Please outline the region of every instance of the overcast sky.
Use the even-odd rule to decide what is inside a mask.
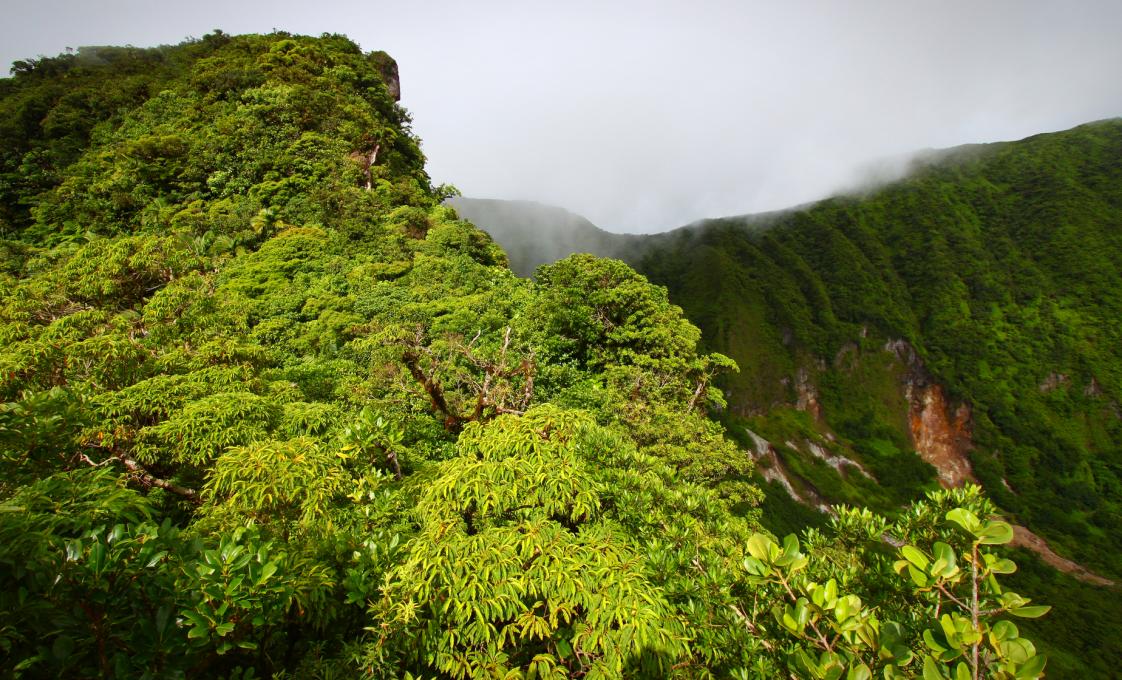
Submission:
[[[170,44],[218,28],[228,32],[345,33],[367,50],[385,49],[399,61],[404,105],[412,111],[434,181],[455,183],[466,196],[536,200],[565,207],[615,231],[650,231],[677,226],[699,218],[776,209],[826,196],[859,182],[871,162],[920,149],[1016,138],[1122,114],[1122,1],[843,1],[537,2],[288,1],[0,0],[0,63],[90,44]]]

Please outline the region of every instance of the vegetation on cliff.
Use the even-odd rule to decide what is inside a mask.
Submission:
[[[819,423],[847,441],[853,456],[870,466],[909,462],[909,405],[901,401],[905,381],[940,383],[951,403],[968,406],[971,469],[999,505],[1048,538],[1061,551],[1112,576],[1121,576],[1114,556],[1122,552],[1122,415],[1122,365],[1117,350],[1122,333],[1122,172],[1122,121],[1108,121],[1011,143],[961,148],[920,160],[912,176],[863,196],[840,197],[772,218],[767,227],[745,228],[733,217],[675,233],[647,253],[639,269],[670,289],[672,298],[702,330],[705,344],[734,358],[742,370],[725,381],[733,416],[750,417],[799,400],[799,371],[817,395]],[[933,478],[917,470],[911,483],[896,484],[913,490]]]
[[[1015,142],[961,148],[919,156],[907,177],[893,183],[785,212],[704,221],[666,234],[626,238],[584,226],[575,230],[534,205],[460,200],[456,204],[505,246],[516,269],[549,260],[555,245],[622,257],[668,291],[702,332],[702,345],[734,358],[741,370],[718,378],[730,405],[721,415],[730,436],[758,458],[757,477],[766,484],[761,522],[778,534],[824,524],[829,518],[816,509],[839,503],[862,504],[889,514],[938,485],[980,481],[1005,510],[1046,538],[1058,552],[1118,581],[1120,493],[1119,325],[1122,123],[1114,119]],[[1045,581],[1060,611],[1033,626],[1056,645],[1058,671],[1074,676],[1110,674],[1117,650],[1103,648],[1102,640],[1119,638],[1117,597],[1106,597],[1102,625],[1079,625],[1091,587],[1058,576]],[[518,222],[535,226],[532,234],[511,228]]]
[[[659,288],[621,262],[578,255],[541,269],[534,283],[511,274],[502,249],[440,202],[453,190],[430,185],[417,141],[386,80],[396,71],[383,53],[366,54],[342,36],[214,35],[176,46],[148,50],[101,48],[20,64],[0,86],[0,221],[0,577],[0,672],[6,677],[777,677],[1036,677],[1045,663],[1011,618],[1034,619],[1047,610],[1001,585],[1016,566],[999,552],[1013,532],[976,488],[932,494],[890,520],[867,510],[843,509],[827,528],[778,541],[761,527],[752,461],[708,415],[727,406],[714,381],[737,367],[728,357],[698,351],[699,332]]]
[[[936,472],[914,450],[946,471],[946,458],[982,483],[1002,509],[1048,539],[1054,549],[1117,582],[1122,502],[1122,429],[1119,343],[1122,242],[1122,121],[1106,121],[1015,142],[957,149],[920,159],[909,177],[862,195],[833,198],[806,208],[762,218],[716,220],[652,239],[636,267],[669,289],[672,298],[703,331],[703,344],[735,359],[742,371],[721,379],[731,406],[724,418],[731,434],[743,440],[746,427],[771,442],[793,485],[830,503],[859,501],[889,513],[905,499],[937,484]],[[1054,576],[1047,587],[1061,612],[1033,626],[1056,645],[1057,671],[1073,677],[1111,673],[1116,650],[1104,649],[1101,641],[1117,638],[1119,609],[1108,603],[1103,626],[1083,626],[1089,587]],[[763,508],[765,523],[779,531],[822,521],[790,503],[776,484]],[[877,483],[849,468],[833,468],[811,450],[812,445],[861,464]]]

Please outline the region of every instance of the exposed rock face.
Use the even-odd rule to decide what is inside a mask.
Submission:
[[[1102,586],[1113,586],[1115,582],[1092,572],[1081,565],[1073,561],[1056,554],[1043,539],[1022,525],[1013,525],[1014,538],[1010,545],[1016,547],[1024,547],[1037,553],[1043,561],[1059,570],[1085,582]]]
[[[848,356],[856,358],[860,353],[860,349],[856,343],[851,342],[843,344],[834,357],[833,364],[836,367],[841,367]],[[863,328],[862,333],[867,331]],[[865,335],[860,336],[865,338]]]
[[[894,353],[907,367],[904,382],[905,396],[909,404],[909,422],[913,443],[921,458],[936,468],[941,484],[945,487],[957,487],[975,479],[967,454],[972,447],[972,415],[969,405],[963,403],[952,409],[945,396],[942,386],[933,381],[913,347],[905,340],[891,340],[885,346],[885,350]]]
[[[808,411],[815,420],[821,419],[821,408],[818,399],[817,389],[810,377],[810,373],[806,367],[800,367],[797,372],[796,376],[795,385],[797,396],[796,408],[802,411]]]
[[[812,488],[808,488],[801,492],[797,490],[791,481],[791,474],[783,464],[776,451],[769,441],[749,429],[744,430],[752,440],[754,445],[753,457],[757,464],[757,469],[766,481],[776,481],[785,489],[792,499],[805,505],[814,507],[823,512],[833,515],[834,513],[830,505]]]
[[[935,467],[943,487],[957,487],[969,482],[976,482],[966,453],[972,448],[971,411],[967,403],[960,404],[952,411],[941,386],[933,381],[913,347],[904,340],[893,340],[886,343],[885,350],[894,353],[908,368],[904,384],[906,397],[910,405],[909,422],[914,445],[921,458]],[[1026,548],[1038,554],[1044,562],[1083,581],[1102,586],[1113,586],[1114,582],[1090,571],[1081,565],[1052,551],[1044,539],[1022,525],[1013,525],[1014,537],[1011,545]],[[1051,373],[1040,386],[1042,393],[1070,385],[1070,376],[1058,373]],[[1003,483],[1010,492],[1014,491],[1003,478]],[[1093,378],[1091,384],[1098,387]]]
[[[859,463],[847,457],[834,453],[814,442],[807,440],[805,443],[808,450],[817,458],[821,460],[831,467],[841,475],[847,475],[846,469],[851,468],[867,478],[874,479],[872,475]]]
[[[1043,393],[1051,392],[1058,388],[1068,386],[1070,382],[1070,377],[1064,373],[1051,372],[1039,386],[1039,390]]]
[[[959,487],[970,481],[976,481],[966,454],[972,447],[970,426],[971,412],[966,404],[960,405],[951,413],[941,386],[936,384],[917,387],[908,386],[908,397],[911,407],[909,422],[915,447],[922,459],[935,467],[938,472],[941,484],[945,487]]]
[[[885,351],[895,354],[899,360],[903,362],[910,370],[915,371],[921,365],[921,361],[916,353],[914,348],[908,341],[901,339],[896,339],[887,341],[884,347]]]
[[[368,58],[378,70],[380,75],[386,86],[388,93],[393,97],[395,101],[400,101],[401,95],[400,79],[398,65],[396,61],[386,53],[382,51],[377,51],[369,54]]]

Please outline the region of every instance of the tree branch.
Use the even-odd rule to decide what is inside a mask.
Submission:
[[[402,481],[403,476],[396,451],[387,448],[385,451],[385,455],[386,459],[390,464],[393,470],[396,481]]]
[[[151,474],[134,459],[119,451],[111,450],[113,457],[105,460],[100,463],[96,463],[85,454],[79,455],[79,460],[93,467],[100,467],[114,460],[121,462],[134,476],[144,486],[161,488],[186,498],[196,504],[200,504],[201,500],[197,491],[190,488],[181,486]]]
[[[413,349],[406,349],[402,355],[402,360],[415,380],[419,383],[428,395],[433,408],[445,416],[444,425],[446,430],[455,431],[462,429],[462,419],[452,411],[447,402],[439,383],[426,375],[420,365],[418,353]]]
[[[699,381],[698,385],[690,399],[687,406],[687,411],[692,411],[706,386],[708,381],[707,378],[704,378]]]

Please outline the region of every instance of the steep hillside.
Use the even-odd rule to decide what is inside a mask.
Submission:
[[[1015,541],[1090,585],[1048,586],[1063,603],[1056,619],[1033,625],[1067,644],[1056,672],[1073,676],[1109,672],[1097,629],[1075,625],[1088,593],[1122,577],[1117,556],[1122,552],[1122,175],[1122,121],[1111,120],[1009,143],[974,145],[918,156],[908,177],[860,195],[843,196],[779,213],[709,220],[631,243],[632,250],[599,249],[599,239],[582,239],[578,248],[623,258],[662,286],[702,331],[704,345],[734,358],[741,371],[721,377],[729,408],[722,416],[730,434],[755,457],[768,491],[762,521],[777,532],[821,524],[836,503],[868,505],[890,512],[930,488],[980,481],[1005,510],[1022,522]],[[539,233],[535,230],[492,232],[513,253]]]
[[[0,577],[0,677],[128,678],[389,677],[691,678],[1040,676],[1047,661],[1011,621],[1042,617],[1050,608],[1007,590],[1013,529],[977,487],[934,492],[896,518],[845,508],[821,530],[779,540],[762,528],[753,461],[710,415],[728,409],[715,380],[737,367],[728,357],[699,350],[700,333],[659,288],[621,261],[577,254],[536,270],[535,281],[515,276],[496,243],[441,203],[456,190],[432,186],[399,93],[394,60],[337,35],[214,35],[156,49],[102,48],[17,64],[14,77],[0,83]],[[969,659],[945,651],[973,646]]]
[[[911,447],[937,466],[948,484],[976,475],[1004,507],[1079,559],[1118,576],[1116,555],[1122,548],[1122,458],[1119,401],[1122,391],[1122,268],[1122,121],[1109,121],[1012,143],[970,147],[924,162],[910,177],[863,197],[838,197],[781,217],[767,230],[746,229],[729,220],[678,233],[674,241],[644,255],[640,269],[671,290],[671,296],[703,330],[704,342],[739,361],[741,373],[730,379],[730,416],[768,427],[775,409],[787,404],[806,414],[804,427],[843,438],[866,464],[897,468]]]
[[[24,63],[0,87],[3,128],[0,264],[0,673],[5,677],[301,677],[479,676],[484,669],[571,668],[577,674],[619,676],[623,665],[656,676],[675,663],[715,670],[747,664],[746,637],[726,602],[694,608],[697,576],[677,567],[676,546],[644,556],[654,534],[691,545],[690,558],[735,586],[744,546],[757,527],[752,465],[703,413],[712,396],[693,392],[725,360],[696,353],[698,334],[660,290],[620,263],[583,258],[552,266],[536,285],[513,276],[499,247],[440,203],[447,192],[431,186],[406,112],[396,104],[396,67],[384,53],[365,53],[343,36],[215,35],[180,45],[146,50],[102,48]],[[687,643],[683,631],[691,617],[723,616],[729,635]],[[624,399],[634,381],[655,385],[636,399]]]
[[[756,450],[764,478],[772,481],[763,515],[779,529],[815,520],[783,499],[780,483],[805,504],[860,503],[885,508],[938,481],[947,486],[978,479],[1006,511],[1044,538],[1062,558],[1044,551],[1046,560],[1100,585],[1104,579],[1086,575],[1084,566],[1117,582],[1122,530],[1122,266],[1122,121],[1107,121],[1011,143],[970,147],[922,162],[909,177],[864,196],[838,197],[787,214],[763,231],[730,218],[682,231],[643,254],[639,269],[670,290],[671,297],[703,331],[703,343],[736,359],[742,372],[725,378],[730,407],[724,418],[732,434]],[[1081,664],[1104,658],[1096,634],[1086,635],[1074,586],[1056,618],[1038,625],[1084,653],[1065,657],[1057,670],[1076,677],[1092,671]],[[1026,531],[1017,544],[1040,547],[1041,542]]]
[[[1122,297],[1122,121],[1105,121],[1011,143],[976,145],[920,155],[907,178],[859,196],[842,196],[781,213],[710,220],[630,242],[615,239],[547,211],[495,207],[474,215],[511,253],[522,253],[541,240],[627,260],[662,286],[702,330],[705,344],[736,359],[741,371],[721,379],[730,396],[728,416],[767,440],[789,467],[802,467],[789,481],[811,495],[842,503],[869,497],[886,508],[938,480],[949,485],[980,479],[1002,504],[1069,554],[1118,576],[1113,556],[1122,546],[1120,519],[1122,357],[1118,354]],[[819,446],[849,458],[874,474],[834,474],[839,467],[813,452]],[[502,212],[501,227],[488,221]]]

